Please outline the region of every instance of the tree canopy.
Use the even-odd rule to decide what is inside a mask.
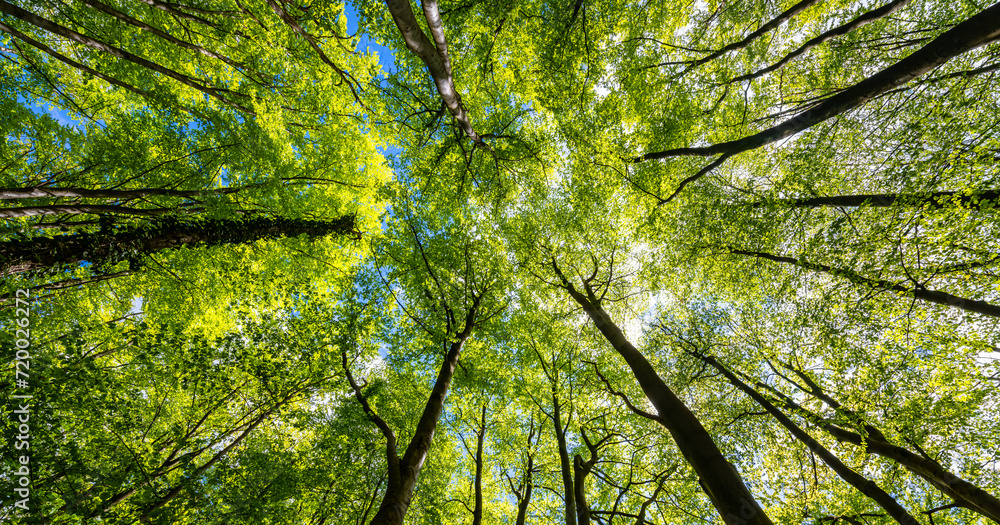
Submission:
[[[0,0],[0,329],[4,353],[0,520],[20,524],[554,524],[558,525],[1000,523],[1000,7],[976,0],[623,2],[606,0],[359,0],[346,3],[308,0]]]

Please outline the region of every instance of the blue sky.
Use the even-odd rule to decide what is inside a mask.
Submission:
[[[394,68],[394,58],[391,50],[378,42],[372,40],[366,35],[360,35],[360,40],[357,48],[360,52],[367,50],[376,54],[379,58],[379,64],[384,72],[391,74]],[[354,6],[350,4],[345,4],[345,16],[347,20],[347,29],[348,35],[352,35],[356,33],[358,29],[358,24],[360,17]]]

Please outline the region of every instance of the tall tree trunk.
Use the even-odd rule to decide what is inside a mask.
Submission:
[[[564,517],[566,525],[577,525],[575,494],[573,479],[573,469],[566,442],[566,427],[562,425],[560,403],[554,381],[552,385],[553,413],[553,419],[560,463],[560,471],[563,483],[564,503]]]
[[[410,504],[416,485],[420,471],[429,453],[437,423],[443,410],[444,404],[450,385],[464,342],[470,337],[475,324],[481,296],[476,296],[472,306],[467,312],[464,329],[454,336],[454,341],[450,346],[411,440],[402,457],[390,459],[389,480],[386,492],[371,525],[401,525]],[[360,395],[360,390],[355,386],[356,395]]]
[[[686,185],[698,179],[717,167],[730,156],[766,145],[784,139],[859,106],[879,95],[906,83],[943,64],[958,55],[996,41],[1000,36],[1000,2],[987,8],[942,34],[920,49],[895,64],[820,102],[811,108],[779,124],[749,136],[734,140],[703,147],[684,147],[646,153],[632,160],[638,162],[680,156],[718,156],[716,160],[680,182],[674,192],[665,199],[660,199],[660,205],[665,204],[675,198]]]
[[[205,220],[188,222],[169,219],[109,232],[103,230],[96,233],[84,232],[52,238],[34,238],[29,240],[0,242],[0,276],[51,269],[59,265],[77,266],[87,261],[96,268],[110,265],[168,249],[186,246],[209,246],[251,243],[258,240],[303,235],[315,236],[336,235],[357,235],[354,216],[345,216],[331,221],[316,221],[292,219],[255,217],[237,220]]]
[[[193,198],[203,196],[235,193],[244,188],[221,188],[206,190],[176,190],[157,188],[148,188],[131,190],[91,189],[71,187],[34,187],[32,188],[0,188],[0,200],[8,200],[38,198],[79,198],[102,199],[136,199],[151,196],[165,196],[170,197]]]
[[[474,492],[473,525],[481,525],[483,516],[483,496],[482,485],[484,440],[486,432],[486,415],[487,407],[485,403],[482,408],[479,432],[477,434],[477,446],[475,456],[476,469],[475,473]]]
[[[389,11],[408,48],[422,60],[434,82],[440,96],[446,107],[459,124],[465,134],[477,144],[483,144],[482,139],[472,126],[454,83],[446,42],[436,0],[421,0],[425,18],[433,36],[434,44],[429,40],[423,32],[418,23],[409,0],[384,0]]]
[[[98,214],[105,215],[109,214],[148,217],[156,217],[178,212],[178,209],[170,208],[162,208],[144,209],[113,205],[77,204],[69,205],[54,205],[30,206],[11,208],[0,208],[0,219],[9,219],[25,217],[36,217],[49,215],[72,214]]]
[[[768,525],[772,523],[750,492],[736,468],[724,457],[711,436],[696,417],[672,391],[655,371],[650,363],[626,338],[620,329],[601,306],[588,281],[583,281],[584,295],[564,275],[553,258],[551,262],[554,270],[561,280],[563,287],[588,315],[605,338],[627,363],[643,391],[657,411],[660,423],[668,430],[683,455],[699,477],[703,488],[727,525]]]
[[[879,94],[901,85],[947,62],[953,57],[993,42],[1000,38],[1000,3],[991,6],[950,29],[920,49],[893,65],[832,96],[806,111],[780,124],[744,138],[708,146],[680,148],[648,153],[634,160],[638,162],[677,156],[709,156],[740,153],[789,137],[808,128],[865,103]]]
[[[869,286],[878,289],[897,292],[925,301],[955,307],[971,312],[1000,318],[1000,306],[995,305],[987,302],[959,297],[945,292],[925,289],[921,286],[908,287],[882,279],[873,279],[862,276],[850,269],[832,267],[827,265],[813,263],[789,257],[779,256],[763,252],[750,251],[730,248],[724,248],[728,253],[743,255],[789,264],[807,269],[844,277],[854,283]]]
[[[693,350],[687,350],[690,354],[716,369],[733,384],[762,407],[794,436],[805,445],[845,481],[879,505],[895,520],[902,525],[920,525],[918,521],[890,495],[875,483],[844,464],[831,452],[795,423],[757,391],[739,379],[735,374],[712,357]]]
[[[1000,202],[1000,191],[993,190],[970,193],[963,193],[951,191],[936,192],[919,194],[871,194],[782,199],[753,203],[754,208],[772,204],[797,207],[816,207],[825,206],[848,207],[882,207],[903,206],[921,208],[941,209],[956,208],[981,209],[994,209]]]
[[[0,0],[0,12],[4,13],[56,35],[79,43],[92,49],[135,64],[146,69],[166,76],[248,114],[256,114],[253,110],[228,98],[227,92],[243,97],[247,96],[224,89],[214,88],[204,84],[199,80],[150,61],[124,50],[82,34],[25,10],[4,0]]]
[[[861,420],[859,415],[850,411],[839,410],[865,428],[865,435],[837,426],[825,418],[803,407],[791,398],[769,385],[758,382],[756,386],[771,392],[783,406],[806,417],[839,441],[850,443],[863,447],[867,453],[876,454],[896,462],[912,473],[924,479],[961,506],[986,517],[996,523],[1000,523],[1000,499],[949,471],[936,460],[890,443],[879,430]],[[835,400],[831,407],[839,407]],[[824,394],[822,399],[833,399]]]
[[[577,521],[578,525],[590,525],[591,521],[591,513],[589,505],[586,498],[586,477],[590,474],[593,464],[588,461],[584,461],[581,455],[578,454],[574,456],[574,486]]]
[[[0,22],[0,31],[6,32],[13,37],[43,52],[65,64],[80,71],[94,76],[114,85],[136,94],[154,103],[159,103],[151,92],[126,83],[116,78],[89,67],[59,52],[45,44],[36,40],[31,37],[4,23]]]

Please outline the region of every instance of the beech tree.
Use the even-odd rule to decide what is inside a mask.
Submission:
[[[30,449],[16,448],[19,404],[4,408],[0,519],[5,523],[565,524],[569,525],[999,523],[1000,287],[996,206],[1000,184],[1000,5],[988,2],[759,0],[678,2],[411,0],[324,2],[278,0],[0,1],[0,275],[0,332],[10,334],[7,377],[28,373],[4,392],[30,395]]]

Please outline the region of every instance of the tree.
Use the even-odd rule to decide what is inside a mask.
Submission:
[[[188,222],[168,220],[137,227],[116,229],[112,226],[95,234],[84,232],[60,238],[44,238],[25,241],[8,241],[0,249],[0,255],[6,267],[3,275],[26,272],[52,271],[56,265],[72,266],[87,263],[97,268],[113,268],[118,262],[129,261],[130,267],[139,265],[142,257],[164,250],[193,246],[206,247],[254,242],[258,240],[302,235],[317,236],[358,234],[354,228],[355,218],[348,216],[335,221],[322,222],[256,217],[241,220]]]
[[[477,523],[637,525],[688,523],[971,523],[1000,521],[997,457],[1000,366],[997,200],[1000,129],[998,5],[969,0],[666,2],[411,1],[161,0],[5,0],[0,9],[0,248],[5,286],[0,330],[13,337],[7,368],[17,394],[32,394],[30,455],[3,441],[0,511],[4,523]],[[5,436],[20,433],[13,405],[2,414]],[[31,488],[30,509],[13,497],[22,482]],[[13,475],[30,458],[30,478]]]

